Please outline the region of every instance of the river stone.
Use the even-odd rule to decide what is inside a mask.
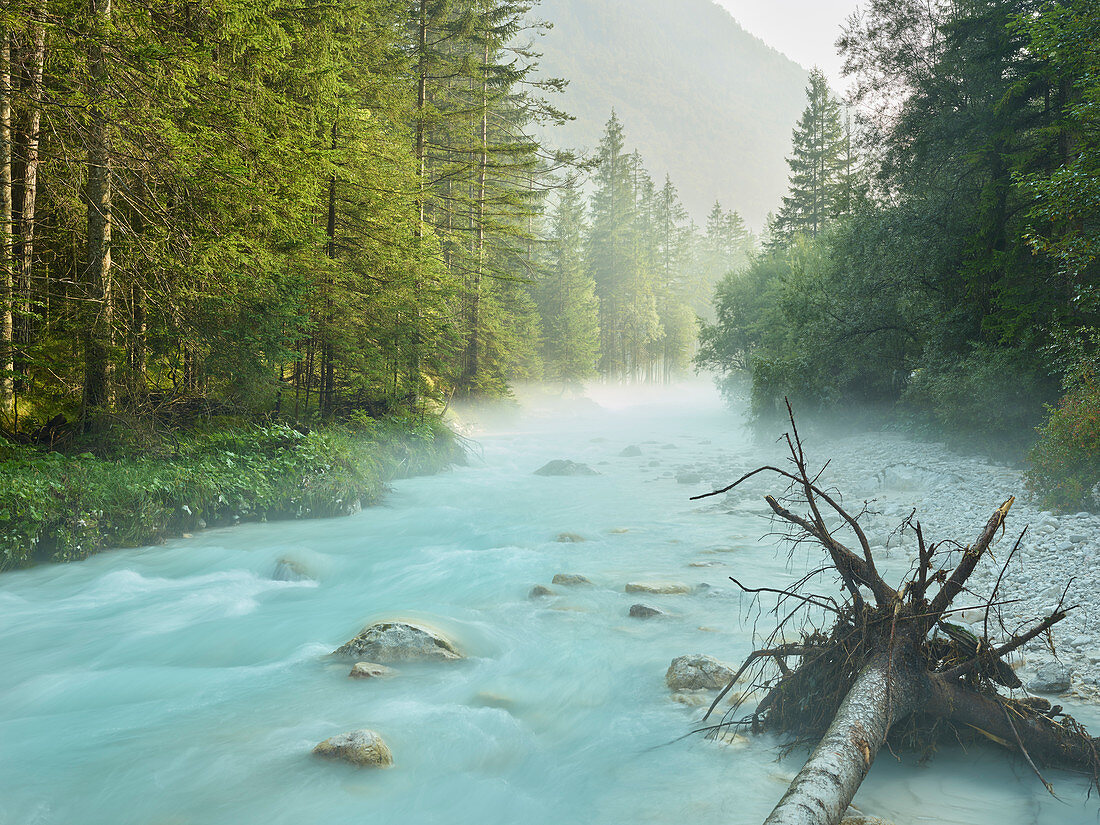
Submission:
[[[625,592],[630,593],[642,593],[654,595],[681,595],[691,593],[691,588],[685,584],[674,582],[634,582],[628,583],[625,587]]]
[[[555,540],[559,543],[582,543],[586,541],[584,537],[576,533],[566,532],[558,534]]]
[[[666,682],[671,690],[694,690],[723,688],[736,674],[729,666],[708,655],[695,654],[678,657],[672,661],[666,673]]]
[[[1069,689],[1071,685],[1071,675],[1069,670],[1063,665],[1057,662],[1050,662],[1040,667],[1037,673],[1027,684],[1027,689],[1034,692],[1045,693],[1060,693]]]
[[[425,627],[403,622],[382,622],[367,627],[357,636],[336,650],[331,655],[380,662],[395,662],[425,660],[435,661],[459,659],[463,657],[451,642],[436,631]]]
[[[666,615],[665,612],[653,607],[639,603],[631,606],[629,610],[629,616],[634,618],[645,619]]]
[[[894,825],[892,822],[878,817],[870,816],[865,816],[861,814],[856,814],[845,816],[841,821],[840,825]]]
[[[373,731],[364,729],[338,735],[321,742],[312,750],[315,755],[326,758],[342,760],[361,767],[390,767],[393,763],[392,753],[379,734]]]
[[[640,457],[643,453],[639,445],[631,445],[622,450],[619,455],[622,457]]]
[[[353,667],[349,675],[350,678],[358,679],[381,678],[387,678],[393,676],[398,672],[393,669],[379,664],[368,662],[358,662]]]
[[[690,472],[681,472],[676,475],[676,481],[680,484],[696,484],[702,482],[702,477],[700,473]]]
[[[555,595],[551,589],[541,585],[535,585],[530,591],[528,595],[528,599],[536,599]]]
[[[567,460],[553,460],[534,472],[536,475],[545,476],[594,476],[600,474],[587,465]]]
[[[567,586],[577,586],[590,585],[593,583],[584,576],[575,574],[565,574],[559,573],[554,576],[552,580],[552,584]]]
[[[312,579],[304,565],[299,562],[289,558],[284,557],[277,560],[272,579],[278,581],[294,582],[311,580]]]

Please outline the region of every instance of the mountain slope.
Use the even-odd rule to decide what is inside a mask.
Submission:
[[[571,148],[594,149],[611,109],[615,108],[626,126],[629,147],[638,147],[658,183],[669,172],[694,218],[701,223],[715,199],[740,212],[758,230],[767,212],[776,209],[785,190],[791,129],[805,104],[806,71],[741,28],[728,12],[707,0],[544,0],[535,11],[555,27],[538,42],[544,75],[570,79],[570,88],[558,102],[578,120],[551,135],[554,142]]]

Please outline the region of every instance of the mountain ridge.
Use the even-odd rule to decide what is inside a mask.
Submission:
[[[727,10],[708,0],[544,0],[535,12],[554,26],[535,46],[542,53],[541,74],[570,80],[563,98],[554,101],[577,119],[544,135],[558,146],[593,151],[613,108],[624,123],[629,147],[637,147],[658,184],[669,173],[692,217],[701,224],[715,199],[740,212],[752,227],[760,229],[768,212],[776,209],[786,188],[790,132],[803,108],[808,71],[743,28]]]

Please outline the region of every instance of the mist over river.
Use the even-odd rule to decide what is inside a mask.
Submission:
[[[806,756],[802,751],[780,760],[776,741],[762,736],[730,744],[683,736],[702,715],[701,707],[673,699],[663,677],[672,657],[699,652],[736,664],[752,649],[752,633],[775,623],[727,580],[731,574],[753,586],[780,586],[819,559],[808,545],[791,555],[772,532],[760,495],[780,485],[764,481],[747,496],[691,502],[689,497],[730,481],[776,451],[772,445],[756,446],[709,386],[691,385],[657,393],[594,391],[591,402],[544,404],[522,416],[466,417],[477,445],[468,466],[432,477],[396,482],[383,504],[344,519],[259,524],[209,531],[157,547],[107,552],[73,565],[49,565],[0,576],[0,824],[5,825],[232,825],[329,822],[499,824],[734,825],[762,822]],[[928,765],[884,749],[854,803],[863,811],[899,823],[1096,824],[1098,803],[1086,800],[1085,780],[1051,770],[1060,801],[1049,796],[1024,763],[992,748],[941,751]],[[349,664],[326,655],[371,622],[391,617],[427,622],[453,637],[468,659],[438,664],[402,665],[392,680],[349,680]],[[316,759],[310,749],[324,738],[361,727],[381,732],[395,755],[392,770],[366,771]],[[594,584],[533,601],[527,593],[560,573],[581,574]],[[648,596],[623,592],[628,581],[668,580],[692,586],[691,595]],[[599,476],[543,478],[532,473],[552,458],[588,463]],[[294,559],[313,579],[291,583],[272,579],[279,558]],[[627,615],[637,601],[670,614],[643,622]],[[1100,728],[1096,706],[1066,703],[1084,723]],[[619,455],[635,444],[641,456]]]

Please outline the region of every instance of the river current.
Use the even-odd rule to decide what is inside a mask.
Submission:
[[[805,755],[780,758],[776,741],[763,737],[727,744],[684,736],[703,710],[672,699],[663,677],[673,656],[702,652],[736,664],[752,649],[752,633],[775,622],[728,582],[730,574],[757,586],[786,582],[813,560],[807,547],[788,558],[758,503],[690,502],[689,497],[733,478],[760,457],[739,422],[708,387],[684,387],[662,395],[633,395],[633,403],[595,392],[596,403],[541,407],[541,412],[482,421],[469,465],[432,477],[397,482],[382,504],[344,519],[249,525],[205,532],[158,547],[107,552],[77,564],[45,566],[0,576],[0,825],[277,825],[348,821],[399,825],[466,824],[749,825],[764,820]],[[899,823],[1096,824],[1099,807],[1080,778],[1051,771],[1060,800],[1049,797],[1025,764],[993,749],[946,750],[926,764],[883,751],[855,802],[861,810]],[[453,637],[468,657],[461,662],[401,666],[393,679],[357,681],[326,655],[371,622],[391,617],[425,621]],[[310,756],[314,743],[359,727],[380,731],[395,755],[393,769],[367,772]],[[533,601],[527,593],[560,572],[584,575],[594,584]],[[642,596],[623,592],[626,582],[678,581],[696,588],[692,595]],[[588,463],[598,476],[545,478],[532,471],[558,457]],[[277,582],[272,575],[280,558],[294,559],[313,579]],[[631,604],[642,601],[670,614],[644,622],[627,616]],[[1085,706],[1075,712],[1095,728],[1100,715]],[[639,445],[642,456],[619,456],[629,445]]]

